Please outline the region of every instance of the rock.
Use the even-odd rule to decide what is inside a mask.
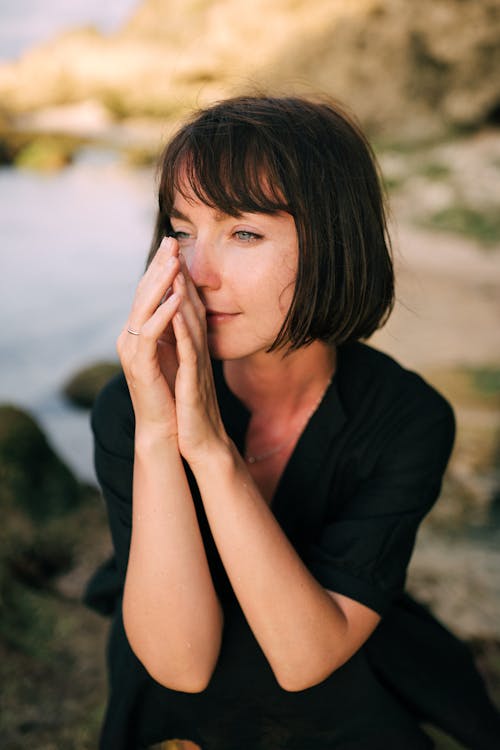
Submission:
[[[65,396],[75,405],[84,408],[90,408],[99,392],[106,383],[109,380],[120,371],[120,367],[118,363],[110,362],[98,362],[83,369],[72,376],[64,386],[63,391]]]
[[[12,511],[21,511],[34,521],[44,522],[57,517],[77,507],[81,498],[80,486],[73,474],[57,455],[49,444],[45,435],[34,419],[26,412],[11,405],[0,405],[0,506],[3,517],[7,516]]]
[[[70,164],[73,158],[73,154],[64,144],[42,138],[38,138],[30,142],[17,153],[14,159],[14,164],[19,167],[43,171],[56,171]]]
[[[4,404],[0,406],[0,511],[2,519],[0,526],[0,647],[4,643],[25,653],[45,654],[45,647],[54,630],[55,624],[50,602],[44,598],[40,600],[37,590],[45,590],[51,580],[71,568],[77,530],[72,526],[68,530],[68,512],[81,507],[82,491],[75,477],[54,452],[36,421],[27,413],[12,405]]]
[[[475,638],[500,642],[500,581],[498,573],[500,567],[499,530],[486,526],[460,533],[435,532],[427,523],[419,531],[418,540],[409,570],[408,588],[417,599],[429,606],[439,619],[461,637],[467,640]]]
[[[276,0],[273,4],[260,0],[250,4],[240,0],[220,0],[216,3],[144,0],[123,30],[107,37],[90,28],[70,32],[25,54],[20,60],[0,66],[0,97],[6,110],[19,113],[46,107],[90,100],[100,102],[119,118],[141,115],[175,120],[192,108],[244,90],[267,89],[283,92],[322,91],[344,101],[370,131],[393,139],[432,136],[454,128],[473,127],[499,119],[500,87],[497,71],[500,66],[500,17],[498,0],[477,0],[473,4],[457,0],[409,2],[405,0],[359,0],[349,3],[339,0]]]
[[[59,169],[71,163],[77,150],[86,142],[83,138],[65,133],[44,133],[36,126],[16,130],[12,122],[7,126],[0,121],[0,164],[15,165],[20,167],[44,171],[50,171]]]

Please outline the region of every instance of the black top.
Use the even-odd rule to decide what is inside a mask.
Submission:
[[[416,722],[422,718],[434,722],[474,748],[493,748],[492,738],[500,736],[500,719],[489,702],[466,650],[422,608],[403,594],[405,575],[419,523],[437,499],[454,438],[454,418],[449,404],[417,375],[404,369],[388,356],[360,343],[340,347],[336,375],[299,440],[283,474],[270,507],[306,566],[324,587],[353,598],[383,615],[383,621],[367,644],[342,667],[317,686],[293,694],[280,688],[237,602],[217,552],[193,476],[186,467],[213,578],[225,613],[223,640],[219,660],[208,688],[198,695],[164,689],[149,676],[128,646],[121,616],[121,606],[117,606],[109,645],[110,699],[100,747],[127,750],[174,737],[190,738],[207,750],[273,750],[311,747],[365,750],[433,747]],[[93,579],[88,598],[103,608],[95,594],[112,573],[112,587],[122,588],[130,545],[134,415],[125,379],[120,375],[108,384],[97,399],[92,416],[97,474],[106,500],[116,559]],[[241,451],[250,414],[224,383],[221,362],[214,362],[215,381],[222,417],[229,435]]]

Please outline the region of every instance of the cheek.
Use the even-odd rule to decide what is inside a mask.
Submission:
[[[279,309],[281,314],[285,315],[288,311],[292,302],[295,284],[293,280],[283,287],[281,292],[279,296]]]
[[[297,270],[297,254],[293,252],[279,255],[270,251],[267,258],[263,263],[263,256],[255,257],[252,262],[247,257],[243,259],[234,255],[220,270],[225,285],[233,290],[243,304],[253,306],[257,303],[262,313],[268,316],[283,318],[288,311],[293,297]]]
[[[293,298],[295,288],[297,273],[297,258],[295,253],[292,256],[285,258],[280,268],[280,272],[277,281],[278,296],[280,312],[287,313]]]
[[[179,242],[179,252],[185,259],[188,270],[191,271],[191,267],[193,262],[193,255],[194,257],[193,247],[192,243],[186,241],[181,242],[183,243]]]

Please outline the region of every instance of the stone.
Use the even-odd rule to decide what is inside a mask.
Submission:
[[[73,404],[82,408],[90,408],[99,392],[106,383],[121,370],[118,363],[112,362],[98,362],[84,368],[73,375],[64,386],[63,391],[67,399]]]
[[[44,433],[33,417],[29,413],[9,404],[2,404],[0,408],[0,506],[3,517],[11,511],[21,511],[29,518],[37,522],[43,522],[60,516],[78,506],[81,498],[81,488],[76,478],[50,445]]]

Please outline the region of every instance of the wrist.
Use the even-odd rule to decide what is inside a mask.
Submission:
[[[136,423],[134,441],[135,451],[141,453],[148,452],[157,447],[161,447],[164,451],[170,449],[178,452],[178,438],[177,433],[167,429],[162,425],[157,425]]]
[[[197,451],[195,455],[186,459],[193,473],[197,479],[208,474],[220,474],[220,472],[230,471],[236,468],[238,452],[231,439],[226,435],[215,438]]]

